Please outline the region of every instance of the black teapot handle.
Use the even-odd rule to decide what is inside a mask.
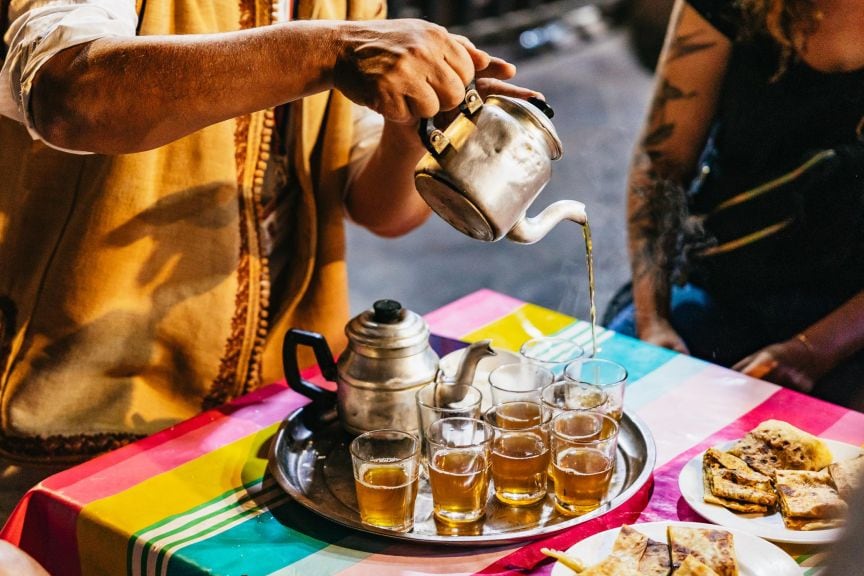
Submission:
[[[420,120],[419,133],[421,140],[428,151],[434,156],[440,157],[451,143],[442,130],[435,127],[434,122],[432,118],[424,118]],[[477,90],[473,79],[466,88],[465,98],[459,107],[459,111],[463,114],[470,117],[483,107],[483,100]]]
[[[337,382],[337,368],[329,346],[324,336],[318,333],[292,328],[287,331],[283,343],[283,370],[289,386],[295,391],[309,398],[317,405],[331,405],[335,403],[336,396],[334,392],[320,387],[311,382],[302,379],[297,358],[297,347],[301,345],[308,346],[313,350],[319,367],[326,380]]]

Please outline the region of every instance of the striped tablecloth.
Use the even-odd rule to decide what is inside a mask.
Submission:
[[[291,500],[265,472],[268,443],[284,417],[307,401],[281,384],[274,384],[143,440],[45,479],[22,499],[0,536],[22,547],[54,574],[89,575],[156,574],[316,575],[548,574],[553,564],[538,552],[542,545],[564,549],[587,536],[620,524],[664,520],[701,521],[681,497],[676,480],[683,465],[706,447],[741,436],[767,418],[780,418],[821,437],[857,444],[864,444],[864,415],[664,349],[653,347],[609,331],[599,330],[600,356],[624,363],[630,374],[624,406],[647,422],[656,441],[657,459],[653,480],[625,504],[610,513],[543,540],[515,546],[468,549],[406,543],[377,538],[330,523]],[[589,323],[483,289],[425,316],[435,334],[469,342],[491,337],[496,348],[516,350],[525,339],[544,334],[560,334],[584,344],[590,341]],[[818,572],[822,556],[818,549],[786,548],[808,574]]]

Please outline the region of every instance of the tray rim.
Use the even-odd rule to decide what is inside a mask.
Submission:
[[[291,482],[280,465],[284,437],[289,426],[313,405],[307,404],[291,412],[283,419],[271,442],[268,452],[268,469],[283,490],[306,509],[332,522],[361,532],[404,542],[462,547],[469,546],[502,545],[528,541],[555,534],[599,517],[614,510],[628,501],[652,478],[656,457],[656,445],[652,434],[644,420],[625,410],[624,417],[628,419],[641,436],[645,446],[646,454],[642,469],[633,482],[606,504],[593,512],[545,527],[535,529],[494,534],[457,536],[445,535],[418,534],[413,532],[398,532],[366,525],[346,518],[328,515],[326,510],[318,503],[307,497],[305,493]]]

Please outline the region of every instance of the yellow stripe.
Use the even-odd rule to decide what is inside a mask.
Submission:
[[[557,312],[531,304],[524,304],[506,316],[464,336],[464,341],[473,342],[488,338],[492,339],[492,347],[514,351],[518,351],[522,344],[528,339],[554,333],[559,331],[573,323],[573,318]]]
[[[700,252],[700,256],[709,256],[734,250],[762,239],[776,233],[790,225],[794,219],[788,219],[781,222],[742,237],[732,241],[708,248]]]
[[[131,535],[167,518],[208,502],[237,487],[261,478],[267,466],[267,447],[279,424],[277,423],[171,470],[153,477],[120,493],[85,506],[78,518],[77,525],[79,555],[82,560],[82,576],[102,574],[126,574],[127,547]]]
[[[710,213],[712,215],[722,210],[742,203],[748,201],[765,193],[796,178],[816,164],[827,158],[833,157],[836,151],[828,149],[820,152],[812,157],[803,164],[791,171],[775,179],[761,185],[757,187],[741,193],[723,202],[713,209]]]

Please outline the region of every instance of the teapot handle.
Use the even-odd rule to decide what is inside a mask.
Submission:
[[[432,118],[424,118],[420,120],[419,131],[420,138],[428,152],[436,157],[440,157],[450,145],[450,141],[442,130],[435,127],[434,122]],[[463,114],[469,117],[481,109],[483,105],[483,100],[477,90],[473,79],[466,88],[466,93],[463,101],[459,106],[459,111]]]
[[[323,376],[329,381],[336,382],[337,378],[337,368],[328,344],[324,336],[318,333],[292,328],[287,331],[283,343],[283,368],[285,376],[290,388],[313,401],[313,404],[328,405],[334,404],[337,396],[334,392],[320,387],[311,382],[302,379],[297,358],[297,347],[301,345],[309,346],[313,351]]]

